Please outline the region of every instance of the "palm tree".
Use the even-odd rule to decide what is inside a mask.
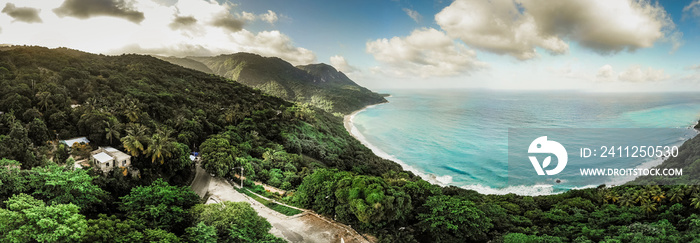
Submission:
[[[686,189],[686,194],[689,195],[693,195],[699,193],[700,193],[700,185],[692,185],[690,186],[684,186]]]
[[[141,153],[145,153],[145,148],[144,144],[148,144],[148,137],[146,136],[147,128],[144,126],[139,124],[135,124],[126,129],[127,136],[120,139],[125,149],[133,156],[137,156]]]
[[[108,120],[110,121],[103,121],[105,125],[106,138],[109,139],[110,144],[112,144],[114,138],[118,139],[120,138],[119,127],[120,125],[118,121],[113,117]]]
[[[651,197],[651,200],[658,202],[660,202],[664,200],[666,198],[665,193],[658,185],[654,185],[654,186],[647,187],[648,191],[648,193]]]
[[[599,191],[599,195],[600,201],[607,204],[608,202],[609,204],[611,200],[613,202],[611,203],[616,203],[618,201],[619,197],[617,194],[617,192],[607,188],[604,188]]]
[[[634,205],[634,200],[633,200],[631,195],[627,194],[623,195],[618,201],[618,205],[628,207]]]
[[[36,95],[38,99],[39,100],[38,105],[42,107],[44,111],[48,111],[47,110],[51,103],[51,93],[47,92],[41,92]]]
[[[616,191],[611,190],[607,189],[609,190],[606,190],[604,196],[604,201],[607,203],[609,201],[613,202],[611,203],[616,203],[620,198]]]
[[[669,193],[669,200],[672,202],[676,202],[676,203],[684,201],[683,200],[683,198],[685,195],[682,188],[676,187],[677,188],[673,188]]]
[[[648,201],[649,201],[648,194],[649,193],[645,190],[637,190],[633,195],[634,202],[642,204]]]
[[[172,152],[176,146],[173,146],[174,140],[171,136],[171,131],[166,129],[159,129],[157,133],[152,136],[151,141],[146,152],[146,153],[150,155],[152,159],[152,163],[158,161],[163,165],[165,158],[172,157]]]
[[[134,100],[129,98],[123,98],[120,107],[126,117],[132,122],[136,122],[139,118],[139,116],[140,110],[138,106],[137,101]]]
[[[700,194],[696,194],[698,193],[692,195],[694,196],[692,197],[690,206],[694,207],[696,209],[700,209]]]
[[[651,201],[647,201],[641,204],[641,209],[648,215],[653,212],[657,210],[656,207],[656,203],[652,203]]]

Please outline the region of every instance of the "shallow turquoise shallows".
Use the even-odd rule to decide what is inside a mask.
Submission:
[[[513,193],[532,195],[558,193],[569,189],[595,186],[582,181],[578,184],[575,178],[560,178],[569,182],[565,187],[508,184],[508,128],[679,128],[654,137],[655,141],[646,141],[655,144],[679,144],[697,134],[690,128],[700,119],[700,93],[594,93],[553,91],[543,92],[524,92],[469,90],[448,91],[384,90],[391,95],[388,103],[370,107],[355,115],[352,122],[364,143],[381,156],[397,161],[406,168],[435,183],[448,184],[493,194]],[[597,141],[607,141],[608,132],[588,134],[579,139],[593,139]],[[650,162],[640,158],[638,165]]]

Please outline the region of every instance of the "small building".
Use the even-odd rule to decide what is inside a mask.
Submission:
[[[91,142],[85,137],[75,137],[77,138],[73,138],[65,140],[60,140],[61,143],[66,144],[69,148],[73,148],[72,147],[76,142],[80,144],[80,143],[84,143],[87,144]]]
[[[129,168],[131,165],[131,156],[127,154],[112,147],[101,147],[96,150],[91,152],[90,160],[94,164],[95,168],[102,170],[104,173],[108,173],[110,171],[115,168]]]

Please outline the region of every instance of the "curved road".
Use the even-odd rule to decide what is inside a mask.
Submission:
[[[211,177],[205,170],[200,167],[199,163],[197,163],[196,166],[196,174],[194,179],[191,184],[191,188],[196,194],[200,196],[200,198],[204,197],[208,191],[210,182],[211,181]]]
[[[338,242],[359,243],[366,243],[367,241],[355,231],[347,228],[348,226],[343,225],[309,211],[304,212],[293,216],[285,216],[265,206],[251,198],[235,190],[231,184],[220,178],[212,178],[208,190],[211,195],[207,203],[218,203],[222,201],[249,202],[259,215],[267,219],[273,227],[270,231],[273,235],[284,239],[289,242],[313,242],[334,243]],[[206,172],[204,176],[209,176]]]

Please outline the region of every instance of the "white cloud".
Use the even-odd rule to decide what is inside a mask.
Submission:
[[[669,79],[670,75],[666,74],[663,69],[654,69],[650,67],[643,68],[639,65],[633,65],[618,74],[614,70],[612,66],[607,64],[598,69],[595,80],[600,81],[612,82],[617,81],[640,83],[661,81]]]
[[[239,14],[240,18],[246,21],[251,22],[259,19],[270,24],[274,24],[275,23],[279,20],[278,15],[273,11],[268,9],[267,13],[264,13],[259,15],[255,15],[254,13],[243,11],[243,12]]]
[[[642,68],[638,65],[634,65],[626,70],[620,73],[618,78],[622,81],[635,82],[652,82],[665,80],[670,78],[670,76],[666,74],[663,69],[653,69],[649,67],[645,69]]]
[[[529,0],[496,0],[492,1],[470,0],[457,0],[445,8],[435,16],[436,21],[450,36],[461,39],[469,46],[499,54],[507,54],[522,60],[530,59],[539,56],[535,48],[541,48],[553,54],[567,53],[570,45],[565,41],[575,41],[584,47],[604,54],[650,47],[657,41],[674,41],[675,26],[662,6],[645,1],[627,0],[553,1],[543,5],[541,1]]]
[[[22,3],[27,7],[43,10],[41,16],[44,22],[39,24],[14,23],[12,18],[4,14],[0,15],[0,25],[4,29],[0,36],[3,43],[14,44],[40,45],[50,47],[68,47],[90,52],[107,54],[138,53],[172,56],[228,54],[242,51],[255,53],[266,56],[277,56],[296,65],[315,63],[316,57],[312,51],[295,45],[289,36],[276,30],[253,32],[245,28],[245,14],[233,4],[207,0],[184,0],[163,2],[145,1],[132,2],[128,9],[144,13],[144,19],[138,24],[127,18],[116,18],[109,16],[90,15],[89,19],[58,17],[52,10],[62,6],[62,1],[50,0],[33,0]],[[220,23],[218,27],[212,25],[223,17],[233,21]],[[117,2],[122,0],[111,0]],[[272,16],[267,12],[267,16]]]
[[[684,17],[690,16],[693,17],[700,17],[700,0],[695,0],[688,5],[683,8],[683,11]]]
[[[374,41],[370,41],[366,43],[366,51],[374,56],[374,58],[385,65],[379,69],[373,68],[373,72],[380,70],[385,73],[387,73],[397,76],[418,76],[422,77],[437,76],[453,76],[465,73],[486,67],[488,65],[477,60],[475,52],[461,44],[457,44],[443,32],[432,28],[424,28],[415,30],[408,37],[394,37],[390,39],[378,39]]]
[[[245,20],[250,22],[255,20],[257,17],[254,13],[243,11],[241,14],[241,18]]]
[[[330,57],[330,61],[331,65],[339,71],[340,71],[346,74],[352,73],[358,71],[356,67],[349,65],[345,58],[344,57],[339,55],[335,55]]]
[[[281,58],[295,65],[301,65],[315,62],[316,58],[315,54],[311,51],[307,49],[293,46],[290,38],[278,31],[264,31],[256,34],[244,29],[225,37],[225,42],[220,44],[208,42],[207,43],[187,42],[172,43],[165,45],[150,45],[132,44],[107,52],[112,54],[125,53],[137,53],[159,55],[186,56],[207,56],[232,53],[237,52],[247,52],[256,53],[265,56],[273,56]]]
[[[615,73],[611,65],[607,64],[598,69],[598,71],[596,75],[596,80],[601,81],[614,81],[616,77],[615,78]]]
[[[271,24],[273,24],[278,21],[278,17],[276,13],[270,10],[268,10],[268,12],[264,14],[259,15],[259,18],[262,20]]]
[[[420,23],[422,19],[422,15],[416,11],[408,8],[403,8],[403,11],[412,19],[417,23]]]

